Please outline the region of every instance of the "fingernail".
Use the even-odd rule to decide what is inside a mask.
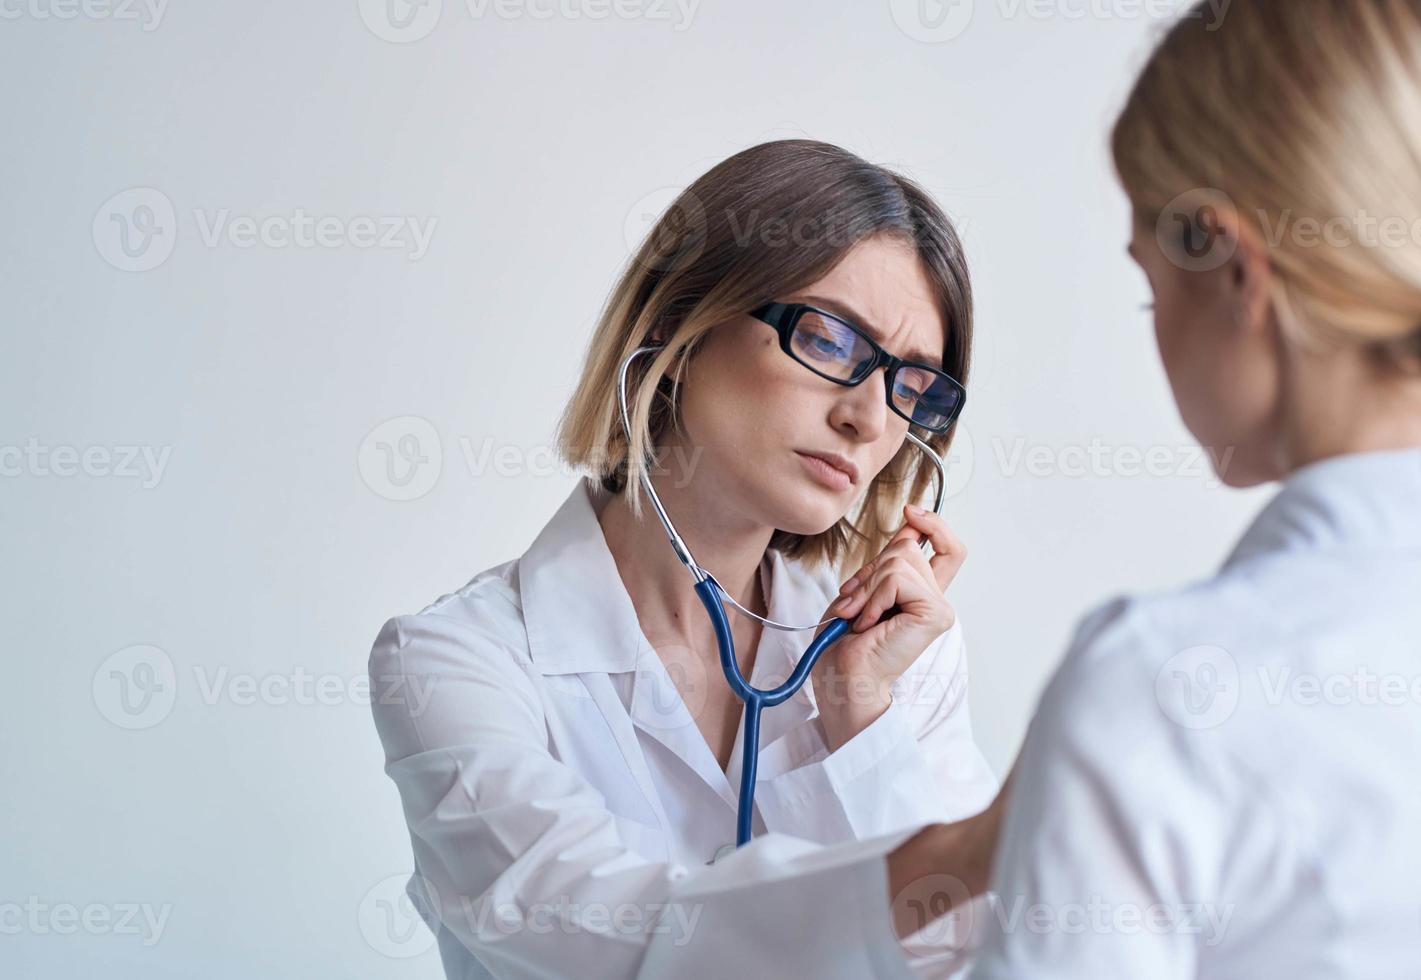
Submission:
[[[855,576],[846,582],[841,588],[841,593],[847,593],[852,591],[858,584],[858,578]]]
[[[908,510],[915,515],[921,515],[926,513],[925,509],[916,505],[910,504],[908,506]]]

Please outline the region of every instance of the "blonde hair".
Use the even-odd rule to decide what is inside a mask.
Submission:
[[[963,249],[947,217],[915,182],[833,145],[809,140],[780,140],[748,148],[715,166],[686,188],[656,222],[614,286],[593,334],[578,385],[558,424],[557,451],[568,464],[589,472],[613,493],[630,487],[633,514],[642,517],[640,478],[652,449],[668,431],[682,432],[677,395],[688,364],[709,331],[781,295],[805,287],[830,271],[855,244],[876,235],[892,235],[914,248],[933,286],[946,330],[942,369],[966,384],[972,327],[971,294]],[[879,553],[900,525],[902,503],[920,500],[934,486],[935,469],[906,438],[901,449],[871,482],[856,510],[819,535],[807,536],[776,530],[769,546],[807,564],[863,563]],[[620,364],[635,348],[664,340],[662,350],[636,359],[628,373],[627,399],[633,439],[630,448],[622,429],[616,391]],[[941,433],[920,436],[945,456],[955,428]]]
[[[1421,3],[1416,0],[1233,0],[1222,22],[1212,21],[1200,2],[1170,30],[1149,59],[1113,129],[1112,146],[1115,167],[1141,227],[1152,228],[1182,195],[1222,196],[1266,245],[1278,281],[1272,299],[1288,337],[1308,344],[1359,345],[1390,367],[1414,369],[1421,358]]]

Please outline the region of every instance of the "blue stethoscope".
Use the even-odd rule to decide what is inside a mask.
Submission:
[[[697,563],[667,514],[644,467],[640,475],[641,485],[651,500],[677,556],[694,577],[696,591],[706,609],[715,630],[723,673],[731,689],[745,704],[742,745],[742,763],[737,821],[737,847],[751,840],[754,793],[758,756],[759,722],[762,709],[783,703],[799,691],[823,651],[850,628],[849,621],[837,617],[807,626],[786,625],[764,618],[740,605],[711,574]],[[827,628],[813,639],[788,678],[777,687],[767,691],[754,687],[745,680],[740,669],[722,598],[745,614],[774,629],[785,631],[813,630],[827,624]],[[660,350],[660,346],[643,346],[632,351],[623,362],[619,370],[618,394],[622,423],[630,447],[632,439],[626,400],[626,377],[631,364],[638,356]],[[946,464],[933,449],[910,431],[906,436],[924,451],[936,466],[939,478],[934,512],[940,515],[945,501],[947,483]],[[932,547],[925,540],[921,545],[925,555]]]

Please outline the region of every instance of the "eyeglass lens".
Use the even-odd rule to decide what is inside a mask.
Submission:
[[[792,332],[790,345],[795,357],[808,367],[824,376],[847,382],[861,381],[864,368],[874,359],[874,350],[863,336],[844,323],[807,309],[799,317]],[[899,412],[911,421],[930,429],[941,429],[951,420],[961,397],[960,389],[944,373],[921,367],[905,365],[900,368],[893,379],[892,401]]]

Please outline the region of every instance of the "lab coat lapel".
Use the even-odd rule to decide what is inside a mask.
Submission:
[[[598,489],[582,478],[519,561],[519,590],[531,661],[543,675],[576,674],[599,710],[627,766],[663,825],[665,817],[654,780],[628,712],[635,686],[632,674],[650,651],[596,517],[592,499]]]
[[[651,784],[644,759],[626,740],[625,719],[665,746],[703,779],[732,809],[737,805],[743,730],[739,724],[728,772],[722,772],[676,683],[644,635],[596,517],[593,498],[602,491],[583,478],[519,561],[520,591],[531,659],[541,674],[630,674],[609,685],[587,684],[639,778]],[[826,603],[808,574],[773,550],[762,572],[770,619],[796,624],[818,621]],[[764,626],[750,682],[761,689],[775,687],[788,676],[815,631],[784,632]],[[763,748],[816,712],[808,683],[787,702],[762,712],[760,742]],[[679,678],[690,699],[726,683],[717,663],[707,665],[702,677]],[[729,606],[728,616],[744,615]]]
[[[633,671],[646,641],[596,517],[587,480],[582,478],[519,561],[519,587],[531,659],[542,674]]]
[[[703,782],[731,807],[736,806],[736,795],[694,719],[687,698],[695,704],[699,692],[708,691],[711,684],[724,683],[719,671],[698,673],[695,677],[680,677],[680,690],[658,654],[649,646],[634,675],[630,711],[632,723],[643,732],[663,745],[700,777]]]

